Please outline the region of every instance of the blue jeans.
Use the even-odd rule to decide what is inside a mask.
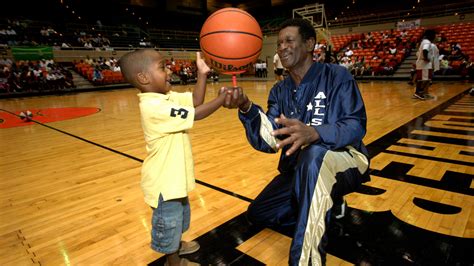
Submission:
[[[153,209],[152,220],[151,248],[156,251],[165,254],[171,254],[177,252],[180,246],[180,244],[182,233],[189,229],[190,221],[190,205],[187,197],[183,198],[175,199],[164,201],[160,194],[158,208]]]

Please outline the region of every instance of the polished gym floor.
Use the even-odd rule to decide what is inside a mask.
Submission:
[[[138,107],[137,89],[116,90],[0,100],[0,265],[163,265],[163,255],[149,249],[151,209],[144,203],[140,187],[140,168],[146,154]],[[423,101],[411,99],[413,88],[405,82],[358,82],[368,113],[368,130],[364,140],[371,155],[370,180],[358,191],[346,196],[348,206],[345,216],[329,225],[328,265],[470,265],[474,264],[474,97],[466,93],[473,84],[461,82],[435,82],[430,89],[435,99]],[[197,240],[201,245],[201,251],[185,257],[205,265],[287,265],[290,238],[286,233],[250,226],[244,216],[249,204],[277,173],[278,154],[266,154],[255,151],[247,142],[235,110],[220,109],[207,119],[196,122],[190,133],[195,163],[196,189],[189,194],[192,210],[191,229],[183,235],[185,240]],[[266,99],[274,81],[239,81],[240,85],[254,102],[266,108]],[[214,98],[221,86],[231,86],[228,82],[208,83],[206,101]],[[23,121],[17,115],[26,110],[33,112],[32,122]],[[174,86],[175,91],[191,91],[194,85]]]

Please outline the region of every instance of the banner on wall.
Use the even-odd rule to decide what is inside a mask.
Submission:
[[[397,29],[400,30],[406,30],[419,28],[421,25],[421,19],[417,19],[415,20],[405,21],[401,21],[397,22]]]
[[[52,47],[48,46],[38,46],[36,47],[13,47],[11,48],[12,54],[15,60],[34,60],[49,59],[53,59],[53,51]]]

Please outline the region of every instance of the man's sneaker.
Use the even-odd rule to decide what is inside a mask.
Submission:
[[[178,254],[181,256],[182,255],[190,254],[196,252],[200,249],[200,245],[195,241],[188,241],[190,242],[181,241],[180,249]]]
[[[193,262],[188,260],[189,259],[181,258],[180,262],[180,266],[200,266],[200,264],[198,263]],[[165,266],[169,266],[168,262],[166,260],[164,264]]]
[[[346,205],[346,201],[344,201],[341,205],[337,206],[336,205],[334,209],[333,207],[334,215],[334,216],[336,219],[340,219],[344,217],[345,215]]]
[[[427,99],[423,96],[425,95],[419,95],[421,94],[414,93],[412,97],[414,99],[424,100]]]

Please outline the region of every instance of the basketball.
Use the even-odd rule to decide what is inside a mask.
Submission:
[[[31,111],[28,110],[24,112],[22,111],[19,115],[20,119],[26,122],[28,122],[32,120],[33,115]]]
[[[237,8],[224,8],[215,12],[209,16],[203,25],[200,34],[200,46],[204,55],[210,62],[211,67],[224,74],[233,74],[242,73],[252,66],[260,54],[262,49],[262,33],[258,22],[249,13]]]

